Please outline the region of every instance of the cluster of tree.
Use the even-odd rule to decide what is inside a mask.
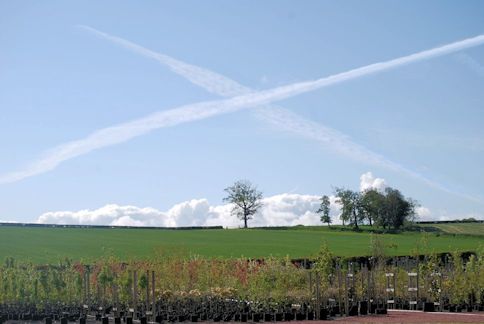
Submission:
[[[375,189],[370,189],[362,192],[358,192],[343,188],[335,188],[336,202],[340,204],[341,208],[341,212],[340,217],[344,225],[347,224],[357,229],[359,225],[366,224],[379,226],[385,229],[398,229],[402,227],[406,221],[412,221],[415,215],[416,201],[404,197],[399,190],[388,187],[382,192]],[[321,199],[321,205],[317,212],[320,214],[322,222],[330,225],[331,221],[330,212],[330,200],[328,196],[324,195]]]
[[[347,224],[357,229],[359,225],[364,224],[374,225],[388,229],[398,229],[403,226],[406,221],[412,221],[414,217],[414,212],[417,204],[414,200],[404,197],[399,190],[388,187],[382,192],[375,189],[370,189],[362,192],[358,192],[343,188],[335,188],[336,202],[340,204],[341,208],[341,212],[340,217],[344,225]],[[263,196],[261,192],[247,180],[236,181],[232,186],[226,188],[225,192],[229,195],[223,200],[234,205],[232,213],[244,222],[244,228],[248,228],[248,222],[262,205],[261,201]],[[321,199],[320,207],[317,211],[321,218],[321,221],[330,225],[332,221],[330,215],[330,200],[328,196],[324,195]]]

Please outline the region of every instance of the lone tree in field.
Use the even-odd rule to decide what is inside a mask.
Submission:
[[[262,205],[261,201],[262,197],[262,193],[258,191],[256,187],[252,185],[248,180],[244,180],[237,181],[231,186],[224,189],[228,194],[228,196],[222,200],[234,204],[234,208],[232,210],[232,214],[236,215],[240,219],[244,221],[244,228],[247,228],[247,222],[258,210]]]
[[[321,198],[321,203],[319,208],[317,211],[318,214],[320,214],[320,218],[321,222],[326,223],[327,223],[329,227],[331,222],[330,211],[330,201],[328,196],[327,195],[323,195]]]

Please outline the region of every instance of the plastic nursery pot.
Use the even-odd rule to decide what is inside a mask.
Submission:
[[[306,318],[305,314],[299,312],[297,313],[296,314],[296,320],[299,321],[305,320]]]
[[[282,321],[283,319],[283,313],[276,313],[275,316],[275,321]]]
[[[310,311],[307,313],[307,320],[314,320],[314,312]]]
[[[289,321],[294,320],[294,316],[293,313],[289,312],[285,312],[284,315],[284,321]]]
[[[197,316],[199,315],[191,315],[190,317],[190,321],[193,322],[198,322],[199,317]]]
[[[117,324],[121,324],[121,318],[119,317],[115,317],[114,319],[114,323]]]
[[[338,305],[337,305],[330,307],[330,316],[333,317],[340,314],[340,309]]]
[[[267,322],[271,322],[273,319],[272,314],[268,313],[265,313],[264,316],[264,321]]]
[[[52,317],[46,317],[45,320],[45,324],[52,324]]]
[[[322,308],[321,310],[320,308],[319,319],[322,320],[327,320],[328,316],[328,309],[324,308]]]
[[[256,313],[254,313],[253,316],[252,321],[255,322],[259,322],[261,318],[260,314]]]
[[[102,317],[102,324],[109,324],[109,318],[107,316],[103,316],[105,317]],[[141,324],[147,324],[142,322],[141,322]],[[65,323],[60,323],[63,324]]]
[[[61,317],[61,324],[68,324],[68,318],[67,317],[63,317],[62,319]],[[105,324],[104,322],[103,324]]]
[[[248,318],[248,314],[247,313],[244,313],[240,314],[240,321],[243,322],[247,322]]]
[[[80,317],[79,320],[79,324],[86,324],[86,317]]]
[[[377,308],[376,310],[376,314],[381,315],[386,315],[387,313],[387,309],[385,308]]]
[[[362,315],[367,315],[368,313],[368,302],[366,301],[360,301],[359,304],[359,314]]]
[[[370,305],[370,313],[372,314],[376,314],[376,311],[378,307],[377,308],[377,304],[373,303],[371,304]]]
[[[435,306],[433,302],[425,302],[424,305],[424,312],[434,312],[435,310]]]
[[[126,320],[126,324],[133,324],[133,318],[131,317],[127,317]]]

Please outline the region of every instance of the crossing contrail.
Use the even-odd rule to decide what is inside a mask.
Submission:
[[[449,189],[445,186],[399,164],[386,158],[382,155],[372,151],[366,147],[352,141],[350,137],[329,127],[314,122],[298,115],[280,106],[272,105],[263,105],[254,110],[257,116],[265,121],[278,127],[278,128],[321,143],[326,147],[339,154],[361,162],[386,168],[396,172],[400,172],[419,180],[436,189],[475,201],[480,200],[475,197]],[[167,67],[177,74],[211,93],[226,97],[248,94],[255,91],[223,75],[207,69],[181,61],[165,54],[159,53],[122,38],[111,35],[88,26],[78,26],[104,39],[105,39],[143,56],[154,59],[159,63]],[[449,48],[460,48],[458,45]]]
[[[231,87],[221,88],[219,93],[224,93],[231,98],[222,100],[201,102],[187,105],[165,111],[157,112],[135,120],[98,130],[84,138],[63,144],[45,152],[43,157],[35,161],[22,170],[0,175],[0,183],[9,183],[14,182],[55,169],[60,164],[65,161],[101,148],[124,142],[135,137],[140,136],[156,129],[207,118],[244,109],[265,105],[304,93],[393,68],[410,63],[458,51],[484,43],[484,35],[478,36],[391,60],[372,64],[334,75],[310,81],[300,82],[267,90],[252,92],[243,87],[244,94],[235,93]],[[198,77],[182,64],[177,67],[181,74],[185,73],[192,82],[200,85],[207,81]],[[138,47],[140,53],[147,50],[139,46],[115,37],[106,35],[116,40],[121,44],[131,44]],[[166,60],[170,57],[148,52],[145,55],[158,59]],[[216,79],[221,75],[208,71]],[[91,27],[83,26],[82,28],[88,29]]]

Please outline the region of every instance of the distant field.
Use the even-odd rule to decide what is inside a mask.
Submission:
[[[370,234],[347,231],[331,230],[325,227],[276,230],[272,229],[188,230],[126,229],[66,228],[0,227],[0,261],[10,255],[19,260],[29,260],[36,263],[44,263],[55,262],[66,257],[76,260],[87,261],[113,255],[125,260],[134,258],[141,259],[152,258],[162,254],[197,255],[208,257],[220,257],[224,258],[237,257],[260,258],[271,256],[288,256],[292,258],[313,257],[322,243],[326,242],[334,254],[341,256],[360,256],[369,254]],[[429,248],[420,252],[443,252],[457,250],[474,251],[484,239],[478,236],[425,234],[428,239]],[[410,255],[424,234],[416,233],[405,233],[403,234],[386,234],[381,236],[386,244],[388,255]]]
[[[436,228],[445,233],[454,234],[459,234],[480,235],[484,235],[484,223],[445,223],[441,224],[432,224],[420,225],[427,227],[432,227]]]

